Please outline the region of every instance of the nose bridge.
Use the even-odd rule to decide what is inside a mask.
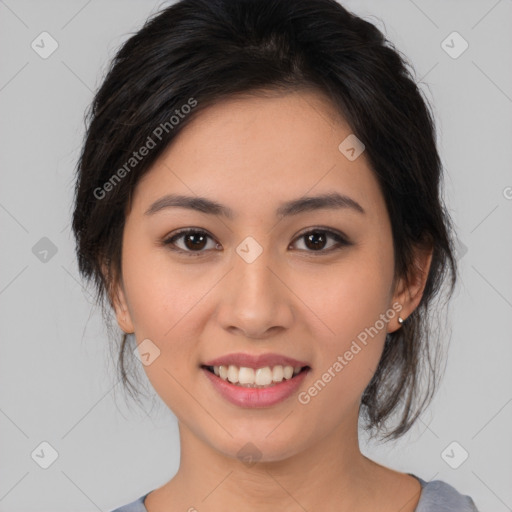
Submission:
[[[233,266],[227,284],[227,290],[223,295],[220,307],[219,320],[225,329],[239,328],[248,337],[259,337],[272,328],[278,326],[282,327],[290,321],[291,315],[286,296],[286,289],[274,273],[279,266],[274,259],[275,252],[267,248],[251,237],[247,237],[237,246],[233,259]]]
[[[252,237],[246,237],[239,245],[236,249],[232,279],[233,292],[237,295],[237,300],[252,303],[255,305],[259,302],[269,304],[273,295],[273,291],[275,283],[271,282],[276,278],[269,269],[276,264],[272,262],[272,251],[268,248],[267,243],[261,244]]]
[[[235,284],[238,283],[251,295],[255,294],[257,295],[261,292],[268,293],[271,279],[273,276],[269,269],[272,265],[272,255],[269,249],[258,244],[252,238],[241,243],[236,250],[237,255],[234,262],[235,280]]]

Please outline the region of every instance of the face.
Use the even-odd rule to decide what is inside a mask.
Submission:
[[[118,287],[117,319],[124,332],[134,332],[147,364],[143,367],[156,392],[174,413],[182,426],[215,451],[234,457],[248,441],[257,447],[263,460],[279,460],[307,449],[330,434],[355,430],[361,395],[378,366],[387,332],[396,331],[398,312],[405,319],[416,304],[393,281],[394,258],[391,227],[384,199],[363,152],[356,160],[350,159],[338,147],[352,132],[343,119],[332,118],[333,107],[321,96],[311,92],[295,92],[280,96],[232,98],[205,109],[184,129],[137,186],[125,226],[122,251],[122,282]],[[302,370],[295,376],[261,390],[227,382],[205,365],[219,358],[228,366],[228,379],[249,382],[254,378],[280,380],[279,363]],[[211,208],[196,209],[161,199],[169,195],[205,198],[222,206],[230,216]],[[289,202],[336,193],[343,199],[329,203],[311,202],[283,211]],[[241,354],[248,359],[236,359],[232,354]]]

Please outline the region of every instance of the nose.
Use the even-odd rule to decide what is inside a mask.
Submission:
[[[223,281],[223,287],[218,308],[217,318],[223,329],[250,339],[265,339],[283,330],[289,329],[293,321],[293,307],[292,300],[293,294],[286,285],[286,280],[281,266],[273,260],[270,251],[265,250],[253,261],[249,263],[237,254],[233,260],[233,268]]]

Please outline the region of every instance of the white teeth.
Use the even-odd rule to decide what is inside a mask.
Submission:
[[[275,366],[272,371],[273,381],[277,382],[281,382],[282,381],[284,377],[283,366],[279,365],[280,366]]]
[[[230,365],[228,368],[227,375],[227,379],[232,383],[238,383],[239,377],[238,379],[239,373],[239,368],[233,365]]]
[[[239,370],[238,375],[238,382],[243,385],[244,384],[254,384],[255,382],[255,374],[254,369],[245,367],[241,367]]]
[[[263,367],[265,368],[260,368],[255,371],[255,379],[254,383],[257,385],[266,386],[270,385],[272,382],[272,372],[270,368],[268,367]]]
[[[291,366],[285,366],[283,370],[285,379],[289,379],[293,376],[294,368]]]
[[[222,379],[244,387],[265,387],[273,385],[282,381],[283,379],[288,380],[299,373],[303,367],[299,366],[295,367],[288,365],[285,366],[277,365],[271,368],[270,366],[256,369],[245,367],[238,367],[234,365],[224,366],[213,366],[214,373]]]

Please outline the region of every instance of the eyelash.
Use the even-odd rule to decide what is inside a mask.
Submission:
[[[337,247],[336,245],[326,250],[305,250],[305,252],[312,253],[327,254],[340,249],[343,247],[353,245],[349,240],[340,233],[325,228],[317,227],[304,232],[297,236],[294,240],[298,240],[308,235],[314,233],[319,233],[326,234],[328,238],[333,238],[337,243]],[[171,246],[179,239],[189,234],[196,234],[205,235],[213,240],[213,237],[203,230],[198,228],[196,229],[186,228],[179,231],[167,239],[163,240],[163,244],[172,250],[186,255],[192,257],[202,256],[206,251],[204,250],[194,251],[177,248]]]

